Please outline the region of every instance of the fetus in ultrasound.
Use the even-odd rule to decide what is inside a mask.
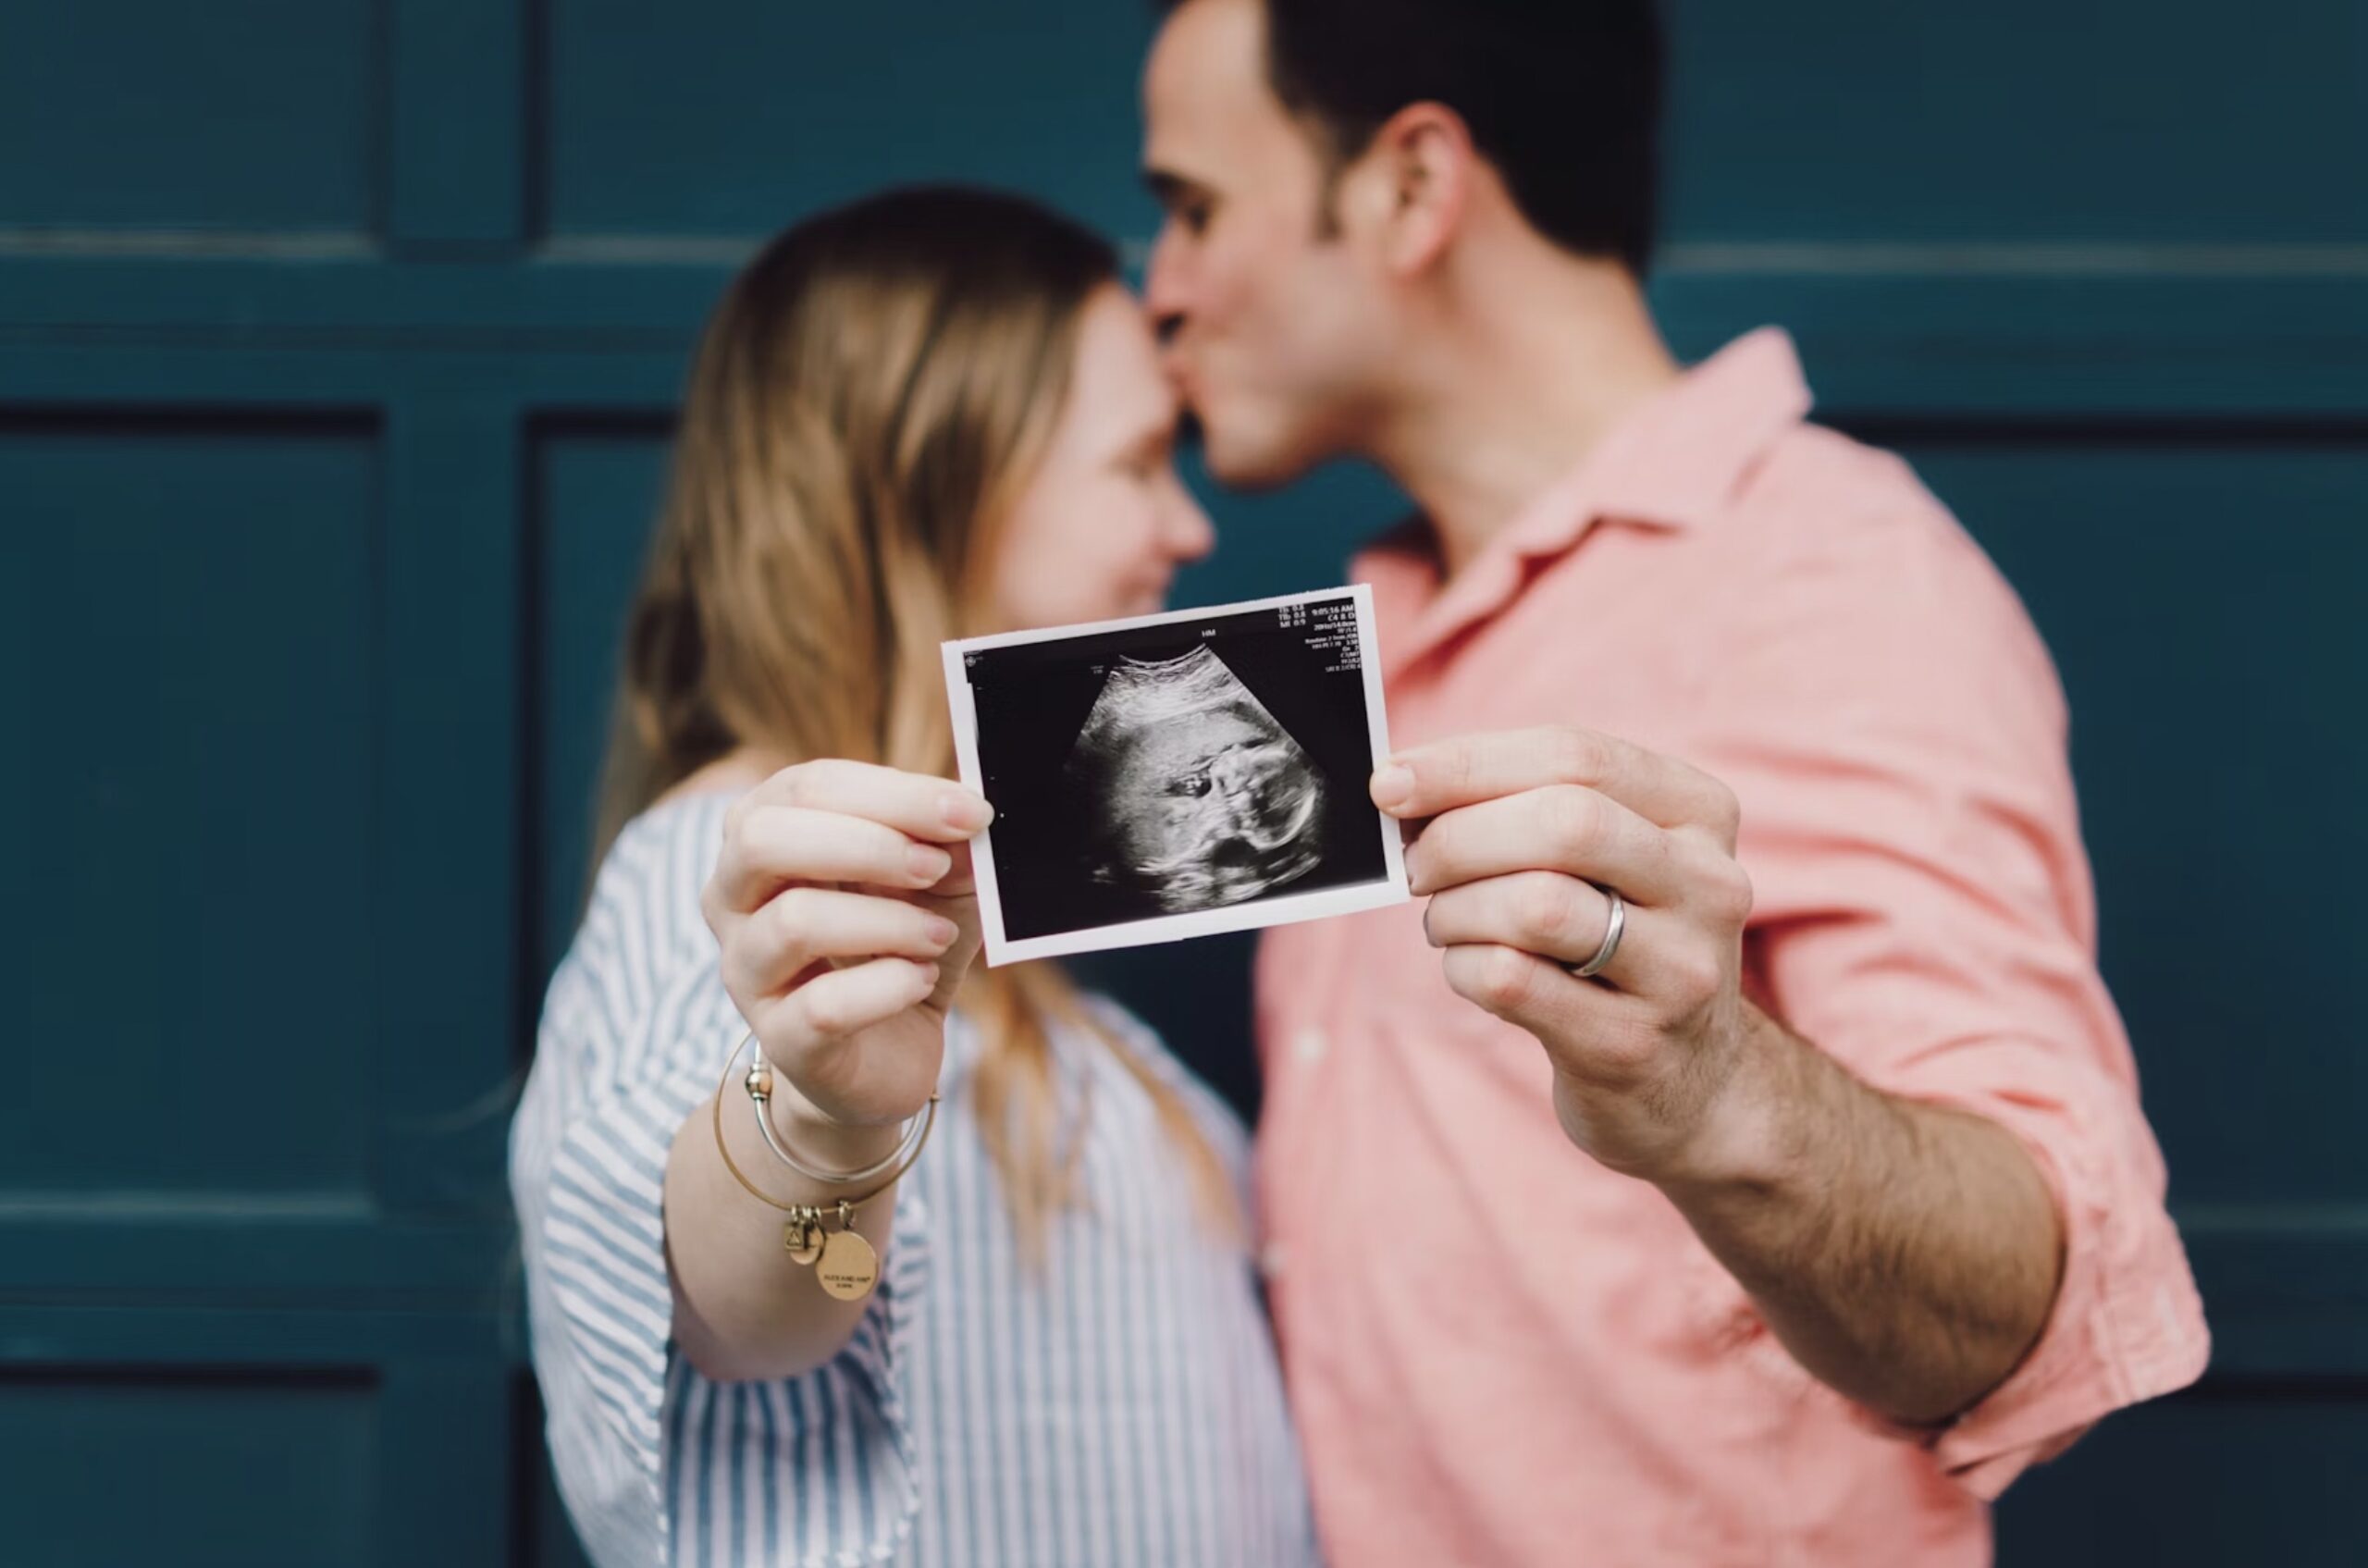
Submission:
[[[1142,895],[1166,914],[1190,912],[1252,899],[1305,875],[1320,863],[1325,813],[1325,782],[1310,758],[1224,662],[1205,644],[1179,657],[1155,662],[1124,658],[1110,671],[1066,765],[1070,788],[1090,817],[1088,876],[1097,884]]]

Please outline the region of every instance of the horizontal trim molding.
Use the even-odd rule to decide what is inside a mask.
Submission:
[[[337,1194],[258,1203],[231,1195],[160,1197],[143,1205],[134,1195],[100,1202],[14,1199],[0,1206],[0,1328],[21,1313],[188,1315],[204,1323],[210,1314],[354,1317],[426,1312],[500,1318],[516,1311],[522,1293],[507,1219],[443,1225],[368,1216]],[[2368,1209],[2298,1206],[2202,1207],[2178,1216],[2214,1336],[2214,1377],[2368,1377]]]
[[[1679,352],[1691,359],[1760,324],[1782,323],[1798,339],[1822,408],[1942,414],[2007,411],[2038,414],[2333,417],[2368,413],[2368,276],[2340,249],[2299,253],[2290,270],[2249,271],[2251,253],[2203,253],[2188,265],[2105,269],[2110,253],[2083,252],[2057,269],[2025,265],[2021,249],[2001,250],[1990,270],[1807,268],[1807,256],[1678,253],[1652,288],[1658,311]],[[167,398],[176,377],[204,382],[207,355],[260,351],[357,362],[327,372],[364,386],[401,380],[403,365],[467,366],[475,393],[562,382],[602,355],[656,364],[664,396],[678,389],[698,331],[739,253],[737,241],[567,241],[524,262],[226,258],[200,264],[155,256],[0,255],[0,399],[105,395],[133,376]],[[575,361],[558,377],[514,360]],[[312,374],[283,364],[283,386],[302,386]]]
[[[2368,244],[2276,243],[1980,242],[1832,241],[1808,240],[1675,241],[1659,252],[1655,270],[1660,277],[1813,274],[1983,277],[2004,276],[2106,277],[2152,276],[2274,278],[2330,276],[2368,279]],[[651,264],[697,267],[737,267],[770,236],[719,233],[574,233],[553,235],[534,251],[535,260],[558,264]],[[1147,265],[1153,241],[1147,237],[1127,236],[1119,241],[1120,254],[1131,269]]]
[[[43,1303],[358,1305],[362,1303],[492,1310],[516,1295],[513,1225],[505,1211],[445,1222],[392,1217],[372,1212],[365,1201],[340,1194],[255,1201],[236,1194],[204,1194],[142,1204],[137,1195],[117,1202],[0,1204],[0,1305]]]
[[[0,258],[34,256],[97,259],[130,257],[188,261],[246,260],[371,260],[384,255],[384,248],[373,234],[342,230],[240,231],[194,228],[130,228],[0,227]]]
[[[2368,280],[2368,244],[2140,244],[2110,242],[1986,243],[1830,242],[1807,241],[1675,241],[1661,253],[1655,269],[1662,278],[1813,275],[1918,277],[2168,278],[2339,278]]]
[[[207,1307],[102,1304],[15,1305],[0,1303],[0,1369],[68,1365],[304,1367],[320,1370],[386,1367],[418,1357],[448,1364],[475,1361],[489,1370],[526,1360],[522,1321],[510,1313],[426,1312],[375,1307],[349,1310],[239,1306]]]

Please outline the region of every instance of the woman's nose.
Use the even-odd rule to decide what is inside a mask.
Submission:
[[[1175,500],[1167,510],[1164,542],[1171,557],[1179,562],[1190,562],[1203,558],[1211,552],[1216,543],[1213,525],[1207,516],[1178,481]]]

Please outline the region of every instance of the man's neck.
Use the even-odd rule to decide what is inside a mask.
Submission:
[[[1601,264],[1577,263],[1559,254],[1500,259],[1491,276],[1459,278],[1431,358],[1411,367],[1407,390],[1375,435],[1371,454],[1419,507],[1436,533],[1444,577],[1452,578],[1536,498],[1586,460],[1622,419],[1678,378],[1681,370],[1662,341],[1637,287],[1624,271]]]

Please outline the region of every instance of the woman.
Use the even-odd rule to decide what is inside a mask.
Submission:
[[[1137,1022],[1043,971],[970,969],[980,941],[966,848],[989,809],[953,783],[942,638],[1155,610],[1176,564],[1206,552],[1211,535],[1169,463],[1178,409],[1108,246],[1067,221],[1010,197],[943,190],[893,193],[816,218],[776,239],[734,282],[707,330],[689,388],[667,503],[628,628],[620,712],[604,783],[601,864],[583,926],[551,985],[511,1151],[538,1372],[561,1494],[598,1563],[1287,1563],[1313,1557],[1304,1494],[1240,1220],[1242,1130]],[[821,1289],[812,1244],[846,1227],[880,1253],[878,1289],[849,1302]],[[894,1158],[933,1090],[942,1096],[928,1144],[902,1179],[841,1217],[835,1205],[878,1185],[845,1178]],[[829,1217],[818,1231],[750,1193],[742,1181]],[[741,1077],[758,1052],[771,1068],[771,1098],[752,1102]]]

